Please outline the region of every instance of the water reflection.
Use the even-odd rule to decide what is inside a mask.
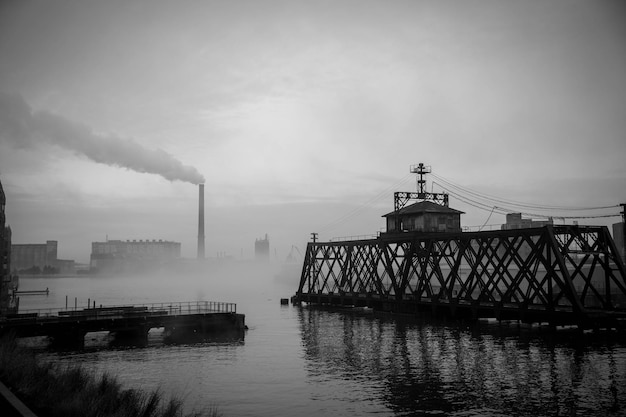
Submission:
[[[484,323],[469,327],[457,324],[394,320],[386,318],[309,308],[300,308],[299,319],[307,369],[310,378],[324,378],[328,376],[361,383],[365,391],[398,415],[430,415],[437,414],[459,416],[543,415],[558,416],[582,415],[589,416],[617,416],[626,413],[626,345],[623,341],[599,340],[598,336],[564,332],[555,334],[539,330]]]

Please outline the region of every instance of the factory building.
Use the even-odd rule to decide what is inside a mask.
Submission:
[[[13,273],[24,274],[75,274],[75,261],[58,259],[57,255],[58,247],[58,241],[54,240],[49,240],[45,243],[39,244],[15,244],[11,245],[11,265]]]
[[[261,239],[255,239],[255,261],[269,261],[270,257],[270,249],[268,236],[266,233],[265,238]]]
[[[11,252],[11,264],[14,271],[25,273],[37,271],[41,272],[48,269],[56,268],[57,256],[58,242],[54,240],[49,240],[45,243],[39,244],[13,244]]]
[[[180,258],[181,250],[181,243],[177,242],[160,240],[108,240],[105,242],[92,242],[92,250],[90,260],[90,270],[94,272],[119,272],[137,270],[158,266]]]

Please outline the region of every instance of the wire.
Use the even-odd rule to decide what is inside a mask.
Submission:
[[[320,232],[324,232],[333,229],[342,224],[344,224],[348,221],[367,208],[371,207],[375,203],[385,198],[388,198],[390,191],[397,189],[402,184],[406,183],[413,176],[410,172],[399,180],[379,192],[373,197],[367,200],[359,206],[358,206],[336,219],[324,225],[317,230]]]
[[[482,226],[479,227],[478,231],[481,231],[486,225],[489,220],[493,214],[496,208],[496,206],[494,206],[491,211],[488,217],[485,221]]]
[[[490,218],[494,211],[499,214],[507,214],[520,211],[506,207],[496,206],[498,205],[490,206],[487,204],[458,193],[440,184],[438,184],[442,189],[461,201],[469,205],[484,211],[490,211]],[[520,214],[530,217],[549,218],[572,219],[586,219],[601,218],[616,217],[622,215],[619,213],[588,215],[566,216],[559,214],[543,214],[527,212],[520,212]],[[612,206],[608,207],[598,207],[594,209],[601,209],[618,207],[620,206]]]
[[[488,211],[495,211],[499,214],[505,214],[510,211],[502,210],[500,207],[500,210],[496,210],[497,206],[491,205],[474,200],[469,197],[460,194],[448,188],[438,184],[440,187],[450,195],[473,207],[483,210]]]
[[[555,206],[532,204],[510,200],[506,200],[499,197],[493,196],[475,191],[457,184],[445,178],[433,173],[430,173],[433,177],[444,183],[449,187],[454,188],[463,192],[485,200],[501,203],[512,206],[524,207],[539,210],[554,210],[577,211],[599,210],[620,207],[619,205],[591,207],[575,207]]]

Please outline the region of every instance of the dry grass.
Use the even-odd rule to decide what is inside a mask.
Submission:
[[[99,378],[79,367],[70,367],[63,369],[50,364],[42,364],[38,362],[33,352],[18,345],[13,338],[5,337],[0,340],[0,379],[8,386],[37,414],[55,417],[184,417],[182,401],[174,398],[164,402],[162,393],[158,391],[147,393],[132,389],[123,389],[115,378],[105,374]],[[221,415],[213,408],[205,414],[195,413],[189,416],[207,415],[213,417]]]

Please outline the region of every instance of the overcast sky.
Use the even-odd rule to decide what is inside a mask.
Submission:
[[[206,256],[222,253],[252,258],[254,241],[268,233],[273,255],[283,260],[293,244],[303,250],[311,232],[320,232],[321,239],[377,233],[384,224],[381,216],[393,210],[393,191],[415,191],[415,177],[409,174],[409,166],[421,162],[431,166],[433,173],[457,185],[506,200],[571,208],[613,206],[626,201],[626,1],[584,0],[237,1],[56,1],[0,0],[0,179],[7,195],[7,217],[16,244],[59,240],[59,257],[88,263],[91,242],[109,239],[164,239],[182,242],[183,257],[196,256],[198,182],[206,181]],[[463,211],[462,224],[472,226],[504,222],[504,217],[451,197],[449,205]],[[580,219],[581,223],[611,225],[620,217]],[[437,182],[427,188],[442,191]],[[620,212],[616,207],[601,214]]]

